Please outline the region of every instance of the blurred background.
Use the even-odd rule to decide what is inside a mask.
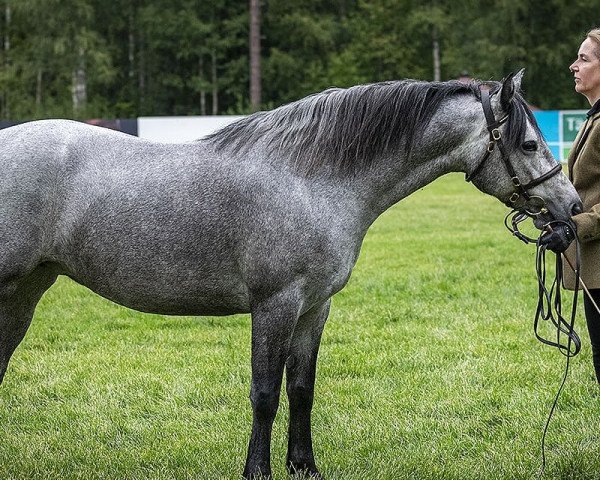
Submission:
[[[2,53],[0,65],[1,118],[14,120],[48,117],[132,117],[155,115],[240,114],[259,108],[271,108],[334,85],[342,87],[360,83],[403,78],[446,80],[466,75],[482,79],[499,79],[514,69],[526,68],[524,89],[530,102],[542,109],[586,108],[585,99],[573,92],[572,76],[568,70],[585,33],[599,22],[600,3],[596,0],[425,0],[266,0],[249,2],[238,0],[3,0],[0,23],[2,30]],[[260,41],[260,100],[253,107],[250,96],[251,9],[257,10],[259,30],[253,41]]]
[[[346,87],[354,84],[404,78],[431,80],[464,79],[499,80],[508,73],[526,67],[523,90],[535,110],[589,109],[584,97],[575,93],[569,67],[587,30],[599,24],[600,0],[292,0],[1,0],[0,116],[3,126],[25,120],[55,117],[98,119],[93,122],[137,134],[135,121],[129,128],[124,119],[152,116],[238,115],[262,109],[270,109],[332,86]]]

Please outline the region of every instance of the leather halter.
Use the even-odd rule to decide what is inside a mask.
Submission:
[[[481,89],[481,100],[489,134],[489,140],[486,151],[482,158],[474,170],[469,174],[465,174],[465,181],[470,182],[479,173],[484,165],[495,149],[497,145],[506,169],[511,178],[514,190],[507,203],[509,207],[525,210],[525,204],[533,199],[541,201],[543,205],[538,207],[542,208],[545,204],[544,200],[539,197],[529,195],[528,190],[540,184],[563,170],[561,164],[559,163],[549,171],[525,184],[523,184],[517,175],[504,146],[499,128],[502,125],[509,119],[509,113],[497,121],[492,110],[489,91],[485,89]],[[518,207],[517,202],[523,198],[522,204]]]

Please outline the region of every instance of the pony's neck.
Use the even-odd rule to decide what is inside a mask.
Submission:
[[[358,192],[362,197],[365,210],[365,221],[370,224],[385,211],[403,199],[442,176],[450,172],[463,170],[460,164],[448,155],[424,160],[418,163],[405,161],[400,158],[393,159],[383,162],[378,162],[379,168],[375,167],[364,173],[364,180],[368,187],[359,187]]]
[[[364,172],[359,180],[364,186],[357,189],[362,194],[369,223],[373,221],[386,210],[409,195],[440,177],[451,172],[467,172],[467,163],[480,154],[485,145],[480,142],[477,132],[455,124],[446,126],[439,124],[432,126],[431,134],[424,137],[425,140],[414,145],[411,153],[399,152],[395,153],[391,152],[375,161],[373,166]]]

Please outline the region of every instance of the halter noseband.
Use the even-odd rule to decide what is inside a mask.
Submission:
[[[520,181],[514,169],[506,152],[499,127],[505,123],[509,118],[508,114],[496,121],[491,105],[490,95],[487,89],[481,89],[481,100],[489,134],[489,140],[486,151],[476,168],[469,174],[465,174],[465,181],[470,182],[480,172],[486,161],[491,155],[497,145],[506,169],[510,176],[514,188],[514,192],[510,197],[508,206],[516,209],[521,210],[530,215],[536,215],[544,210],[545,201],[540,197],[528,195],[528,190],[540,184],[561,171],[563,166],[559,163],[549,171],[537,178],[525,184]],[[534,205],[540,208],[540,211],[534,212],[528,211],[524,205],[528,202],[533,203],[532,201],[539,205]],[[518,207],[517,202],[523,198],[522,204]]]

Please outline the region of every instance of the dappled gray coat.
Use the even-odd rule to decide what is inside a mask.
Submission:
[[[597,113],[588,119],[577,135],[568,158],[569,177],[579,194],[583,204],[583,213],[573,216],[577,229],[577,233],[581,243],[581,278],[588,288],[600,288],[600,113]],[[564,283],[567,288],[573,289],[575,285],[575,277],[571,268],[568,263],[564,261]],[[575,246],[573,243],[565,253],[573,265],[575,265]]]

